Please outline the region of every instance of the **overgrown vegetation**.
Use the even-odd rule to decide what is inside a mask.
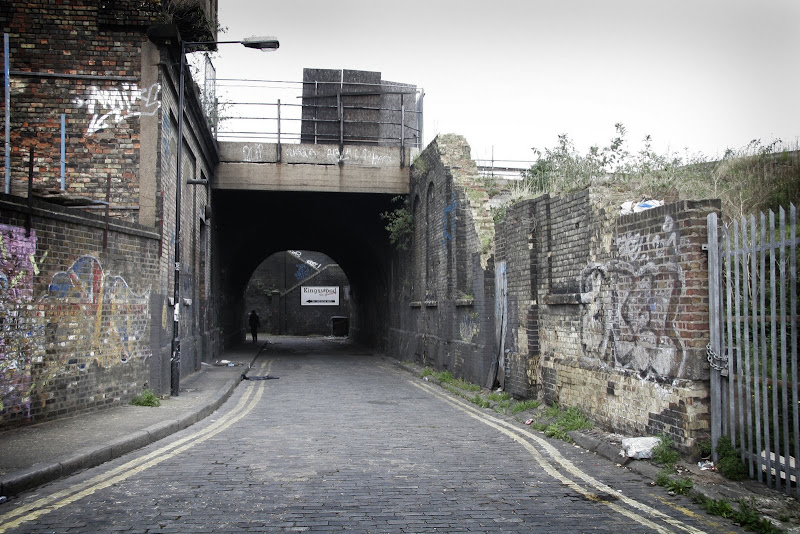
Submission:
[[[159,22],[166,24],[175,24],[178,28],[181,38],[188,42],[208,42],[217,41],[218,33],[224,32],[225,28],[221,27],[215,17],[209,17],[217,13],[208,13],[203,0],[156,0],[151,2],[159,7]],[[199,50],[208,49],[208,45],[199,45]]]
[[[534,149],[538,160],[524,175],[522,181],[511,191],[511,202],[521,198],[530,198],[546,193],[567,193],[590,187],[601,188],[611,202],[652,198],[668,201],[687,199],[721,198],[724,217],[730,218],[800,202],[800,153],[795,146],[788,150],[779,140],[766,145],[755,139],[742,149],[728,149],[721,161],[712,161],[700,154],[657,153],[652,147],[652,137],[646,136],[641,150],[632,153],[628,148],[627,131],[623,124],[617,122],[615,135],[605,147],[592,146],[586,154],[581,154],[567,134],[559,135],[556,146],[542,151]]]
[[[680,453],[675,449],[673,439],[667,434],[663,433],[659,435],[659,443],[653,449],[653,455],[652,459],[654,463],[667,467],[673,467],[680,459]]]
[[[380,217],[387,221],[385,228],[389,234],[390,242],[401,250],[407,250],[414,232],[414,221],[412,212],[411,212],[408,199],[401,195],[397,195],[392,200],[393,203],[403,203],[400,207],[381,213]]]
[[[738,501],[738,510],[734,510],[728,501],[711,499],[697,493],[691,493],[692,499],[704,509],[707,513],[729,519],[748,530],[763,534],[779,534],[784,532],[767,519],[760,516],[756,508],[750,503],[744,500]]]
[[[741,458],[738,451],[734,446],[729,436],[726,435],[719,438],[716,451],[718,456],[717,467],[718,472],[730,480],[743,480],[749,477],[748,470]]]
[[[575,407],[569,407],[562,410],[556,403],[545,410],[544,417],[549,421],[542,423],[538,423],[534,425],[535,429],[542,431],[548,436],[570,442],[574,441],[568,436],[568,432],[576,430],[591,428],[591,422]]]
[[[138,406],[156,407],[160,406],[160,399],[156,396],[152,390],[148,389],[144,389],[140,394],[135,396],[131,399],[130,404]]]
[[[693,482],[688,478],[684,478],[676,480],[671,478],[671,469],[663,469],[657,474],[656,483],[661,486],[677,494],[688,495],[693,486]]]
[[[708,498],[693,490],[693,482],[688,478],[672,479],[671,474],[671,469],[663,469],[657,474],[656,483],[674,494],[690,496],[694,502],[701,506],[707,513],[729,519],[748,530],[764,534],[778,534],[782,532],[768,520],[761,517],[753,505],[743,500],[738,501],[739,507],[736,511],[727,501]]]
[[[510,407],[513,414],[536,409],[541,405],[541,401],[528,399],[530,400],[525,400],[516,402]]]

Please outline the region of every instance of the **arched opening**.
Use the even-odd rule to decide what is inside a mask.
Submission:
[[[347,336],[349,332],[349,321],[351,313],[350,283],[344,271],[332,258],[321,252],[302,250],[286,250],[269,255],[253,272],[245,290],[244,306],[249,325],[249,315],[254,309],[259,319],[259,333],[278,335],[302,335]]]
[[[359,343],[372,347],[384,348],[388,332],[388,277],[391,246],[381,213],[394,208],[389,194],[318,193],[214,190],[212,198],[215,256],[213,292],[219,303],[220,344],[224,347],[244,341],[248,328],[247,314],[252,308],[246,308],[245,293],[252,275],[263,262],[274,254],[289,250],[318,251],[328,255],[343,268],[349,282],[349,337]]]

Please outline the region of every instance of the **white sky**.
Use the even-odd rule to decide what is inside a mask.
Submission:
[[[656,149],[720,156],[727,147],[741,148],[754,138],[766,143],[778,138],[795,145],[800,134],[800,0],[518,0],[405,0],[391,3],[383,0],[289,1],[219,0],[220,25],[229,29],[219,39],[237,40],[254,35],[275,35],[282,43],[278,52],[268,54],[234,45],[222,45],[214,60],[218,77],[301,81],[303,67],[381,71],[384,80],[414,84],[425,89],[425,144],[440,132],[464,134],[473,149],[473,158],[488,159],[494,150],[495,159],[533,160],[532,147],[553,147],[559,134],[568,133],[582,152],[592,144],[606,145],[614,133],[614,124],[621,121],[629,131],[630,148],[636,149],[644,135],[651,134]],[[274,99],[265,91],[263,100]]]

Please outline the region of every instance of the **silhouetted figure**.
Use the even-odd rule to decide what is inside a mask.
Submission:
[[[253,309],[249,315],[249,324],[252,336],[253,342],[257,342],[257,338],[258,330],[260,326],[260,319],[255,310]]]

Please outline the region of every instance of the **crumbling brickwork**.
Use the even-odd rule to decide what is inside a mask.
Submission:
[[[541,244],[550,243],[538,251],[541,266],[547,260],[548,269],[542,269],[538,288],[540,307],[543,387],[547,400],[580,407],[597,422],[618,431],[636,434],[668,433],[688,451],[708,429],[708,386],[704,347],[708,340],[707,261],[702,245],[705,241],[706,215],[717,206],[711,202],[679,202],[627,216],[611,217],[586,192],[561,199],[543,199],[537,212],[549,212],[551,217],[537,224]]]
[[[493,354],[494,337],[493,288],[494,281],[491,269],[484,269],[490,264],[488,247],[482,248],[481,236],[491,230],[491,218],[481,199],[487,199],[485,186],[469,156],[469,147],[461,136],[438,136],[416,160],[412,170],[412,180],[409,206],[414,218],[413,238],[408,250],[399,250],[393,259],[391,323],[387,348],[388,353],[398,358],[449,370],[455,375],[477,383],[486,382]]]
[[[631,435],[668,433],[685,450],[690,450],[709,428],[708,373],[704,348],[708,338],[708,270],[705,250],[706,215],[719,207],[714,201],[680,202],[622,217],[605,201],[602,192],[589,190],[566,196],[546,195],[508,205],[492,225],[485,186],[468,157],[468,146],[457,136],[440,136],[420,156],[413,167],[410,205],[415,223],[410,249],[394,258],[390,354],[443,369],[485,386],[500,386],[517,398],[542,396],[549,402],[578,407],[601,426]]]

